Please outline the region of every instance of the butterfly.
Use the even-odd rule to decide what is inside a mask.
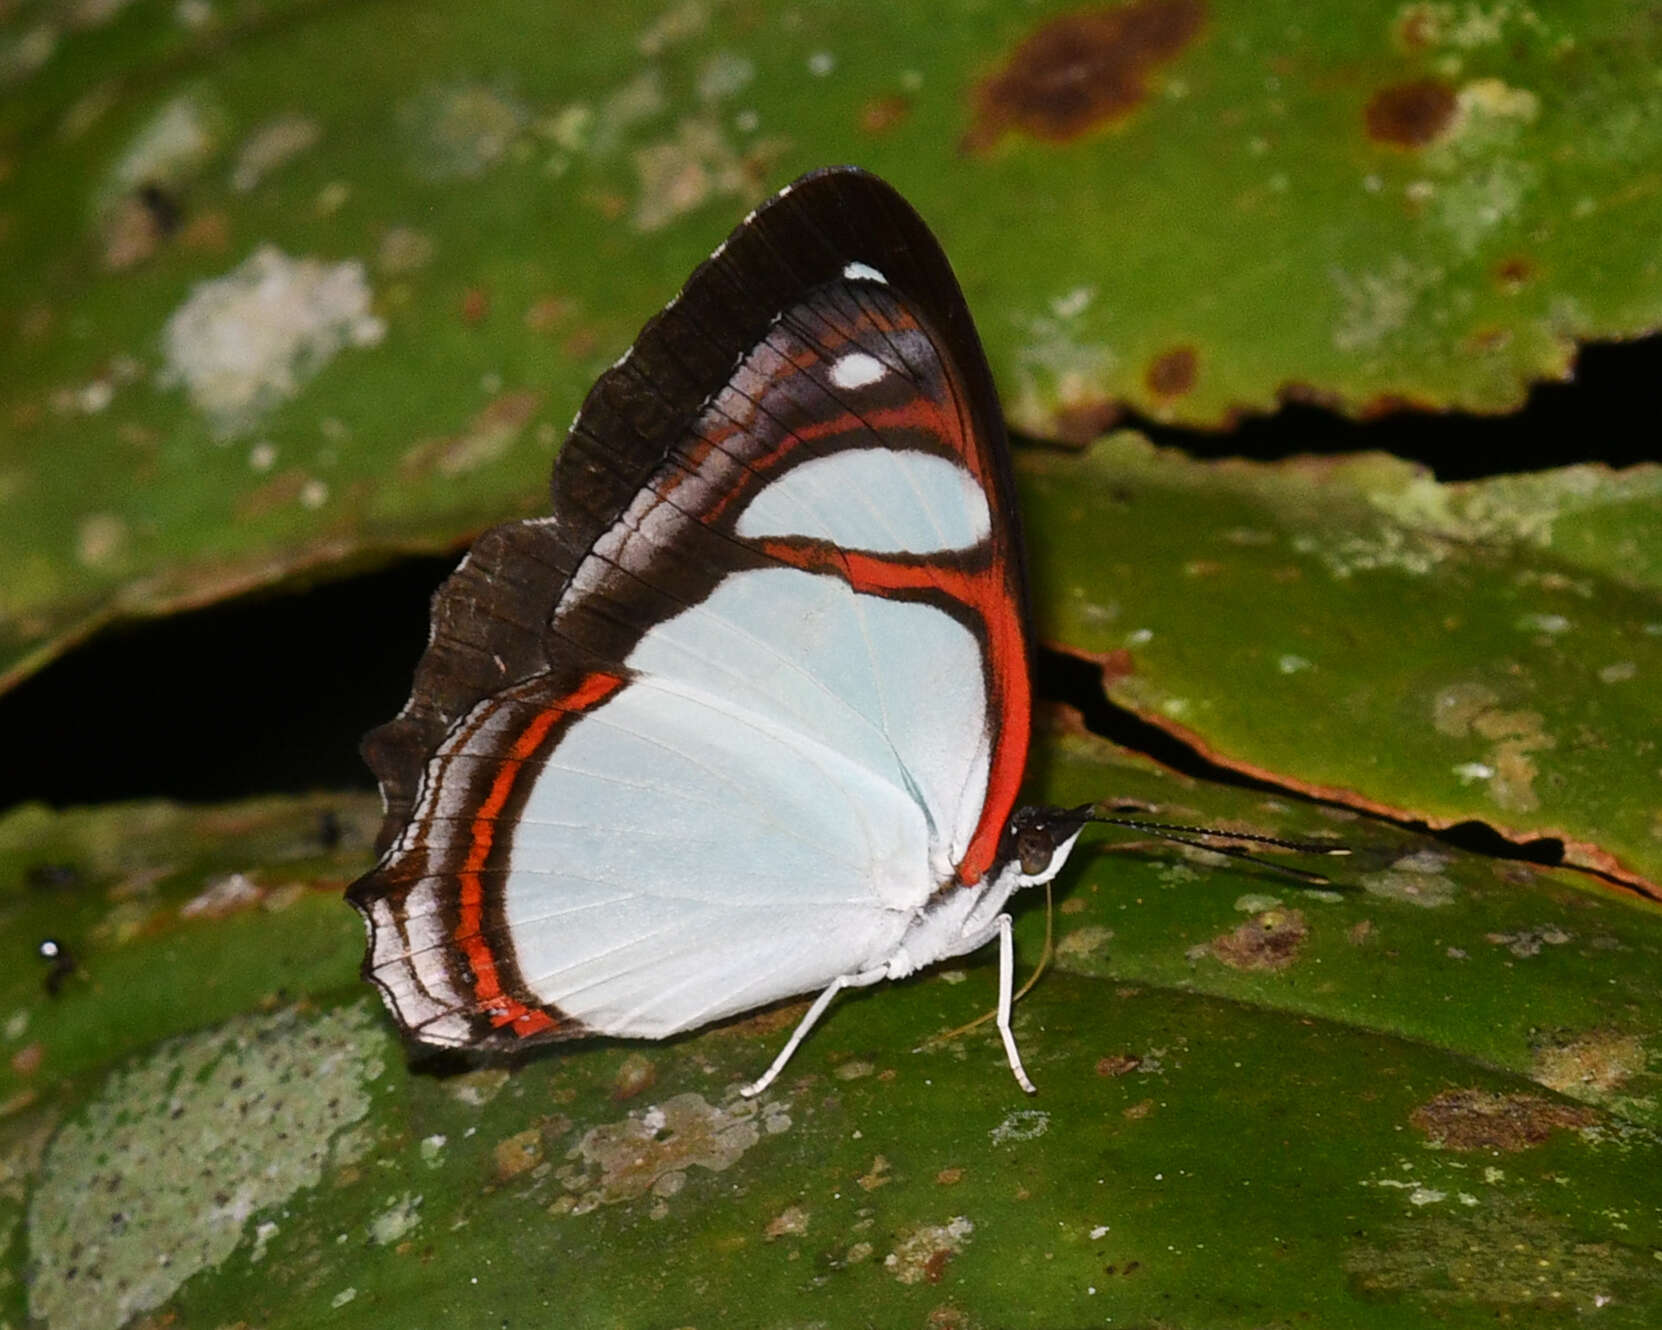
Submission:
[[[988,365],[953,270],[926,224],[889,184],[855,167],[830,167],[805,175],[747,216],[587,395],[553,468],[551,515],[488,530],[433,598],[431,637],[403,712],[364,740],[386,804],[382,858],[347,894],[368,925],[366,971],[404,1032],[425,1044],[499,1050],[588,1035],[663,1038],[794,996],[819,994],[751,1095],[769,1085],[837,994],[1000,943],[999,1031],[1017,1082],[1032,1091],[1010,1028],[1012,950],[1009,896],[1059,872],[1091,810],[1015,807],[1030,740],[1030,627],[1006,433]]]

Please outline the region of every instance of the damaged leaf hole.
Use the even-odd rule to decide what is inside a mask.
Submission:
[[[1151,358],[1142,375],[1151,406],[1146,410],[1108,398],[1058,405],[1049,423],[1057,441],[1080,448],[1116,428],[1135,429],[1159,446],[1179,449],[1199,461],[1233,458],[1270,462],[1306,455],[1330,458],[1380,451],[1427,467],[1440,482],[1460,482],[1595,462],[1619,469],[1656,460],[1651,436],[1626,424],[1650,416],[1650,386],[1662,373],[1662,337],[1650,336],[1623,342],[1592,342],[1581,345],[1568,380],[1535,382],[1519,410],[1501,416],[1422,408],[1399,397],[1347,404],[1308,384],[1288,383],[1280,389],[1280,406],[1266,414],[1239,413],[1213,428],[1173,423],[1163,413],[1178,406],[1200,379],[1205,349],[1186,344],[1174,345]],[[1538,264],[1525,252],[1499,259],[1488,276],[1497,291],[1510,295],[1524,291],[1537,276]],[[1056,446],[1041,440],[1026,440],[1035,447]]]

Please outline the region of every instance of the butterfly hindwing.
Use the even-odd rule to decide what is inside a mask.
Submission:
[[[932,893],[978,882],[992,865],[1026,757],[1028,693],[1022,577],[1000,414],[969,315],[938,245],[900,197],[876,178],[845,168],[808,176],[750,217],[591,391],[554,469],[554,516],[489,532],[434,600],[434,632],[407,709],[365,745],[388,799],[387,854],[351,894],[371,924],[370,972],[405,1027],[429,1042],[485,1045],[592,1032],[659,1036],[814,988],[890,953]]]

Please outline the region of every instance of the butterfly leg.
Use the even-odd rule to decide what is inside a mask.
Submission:
[[[1037,1094],[1036,1089],[1025,1072],[1011,1027],[1014,961],[1011,915],[1003,912],[997,919],[1000,948],[999,994],[996,1024],[1004,1045],[1010,1067],[1018,1083],[1027,1094]]]
[[[862,972],[836,977],[819,995],[796,1027],[786,1044],[763,1075],[739,1091],[744,1097],[752,1098],[758,1095],[776,1079],[809,1033],[843,989],[870,985],[887,976],[888,969],[887,965]]]

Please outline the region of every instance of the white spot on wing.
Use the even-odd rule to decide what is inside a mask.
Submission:
[[[864,352],[852,352],[841,357],[833,364],[830,374],[831,382],[840,389],[856,389],[868,386],[880,380],[887,372],[887,367],[874,357]]]
[[[876,269],[864,263],[856,261],[845,265],[842,271],[842,276],[848,280],[862,280],[871,281],[887,285],[889,281],[884,274]]]

